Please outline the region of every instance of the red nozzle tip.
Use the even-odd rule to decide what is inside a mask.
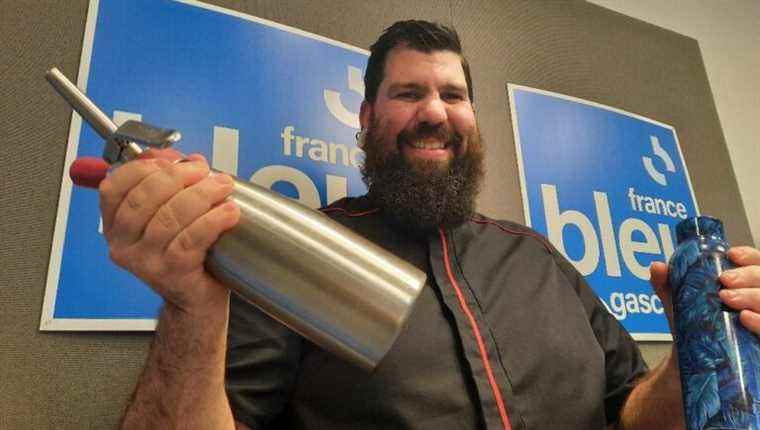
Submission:
[[[93,157],[85,157],[74,160],[69,170],[69,174],[74,184],[89,188],[98,188],[99,184],[106,177],[110,165],[101,158]]]

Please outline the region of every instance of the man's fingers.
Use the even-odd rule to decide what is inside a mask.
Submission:
[[[113,216],[113,222],[119,228],[108,232],[110,244],[121,245],[129,245],[140,239],[149,220],[153,217],[160,207],[175,195],[186,187],[200,181],[209,174],[208,165],[204,162],[193,162],[174,164],[165,160],[155,159],[154,163],[163,163],[162,168],[146,176],[127,193]]]
[[[237,205],[232,201],[227,201],[215,207],[194,221],[174,238],[163,253],[169,269],[182,271],[195,266],[203,261],[208,249],[218,238],[221,233],[233,227],[239,219],[240,211]]]
[[[746,246],[739,246],[730,248],[727,254],[732,261],[739,266],[760,265],[760,250],[752,247]]]
[[[760,289],[756,288],[743,288],[741,289],[723,289],[719,291],[719,297],[726,305],[736,310],[745,310],[745,309],[760,313]]]
[[[177,160],[185,158],[185,155],[179,151],[173,148],[159,149],[152,148],[148,148],[140,154],[139,158],[155,158],[164,159],[173,162]]]
[[[749,330],[756,334],[760,334],[760,314],[749,310],[743,310],[740,314],[740,321],[743,326]]]
[[[134,160],[117,169],[100,182],[99,188],[100,198],[100,205],[103,222],[104,231],[108,232],[111,228],[115,214],[120,205],[129,191],[148,176],[168,166],[171,163],[165,160],[147,159],[141,160]]]
[[[223,174],[211,174],[200,182],[185,189],[175,195],[165,204],[160,207],[146,227],[143,237],[146,243],[163,251],[179,232],[225,199],[231,192],[233,188],[232,178]]]
[[[753,287],[760,288],[760,266],[752,265],[754,266],[746,266],[733,269],[723,272],[720,276],[720,281],[722,285],[729,289],[744,288],[751,288]]]

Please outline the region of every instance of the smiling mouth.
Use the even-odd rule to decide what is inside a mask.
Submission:
[[[415,149],[432,150],[441,149],[445,149],[448,145],[444,142],[437,140],[417,140],[413,141],[407,142],[409,146]]]

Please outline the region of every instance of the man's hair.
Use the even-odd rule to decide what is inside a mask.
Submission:
[[[459,54],[467,85],[469,100],[473,101],[473,90],[469,65],[463,54],[459,37],[455,29],[436,23],[419,20],[398,21],[387,28],[370,48],[371,54],[369,58],[364,79],[365,87],[365,100],[370,103],[374,103],[380,85],[384,77],[384,69],[387,56],[392,49],[398,46],[402,46],[425,53],[430,53],[436,51],[450,51]]]

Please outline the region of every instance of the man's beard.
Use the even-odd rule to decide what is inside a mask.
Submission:
[[[463,138],[444,126],[429,126],[424,124],[416,129],[400,133],[398,139],[398,151],[384,151],[379,132],[379,126],[373,118],[367,131],[365,148],[366,157],[361,169],[364,182],[369,188],[369,195],[391,218],[398,226],[410,232],[428,233],[440,226],[453,226],[462,223],[474,212],[475,200],[480,188],[484,173],[480,131],[475,131],[468,139],[466,152],[446,162],[434,160],[406,160],[400,148],[409,142],[433,137],[451,146],[455,155]]]

